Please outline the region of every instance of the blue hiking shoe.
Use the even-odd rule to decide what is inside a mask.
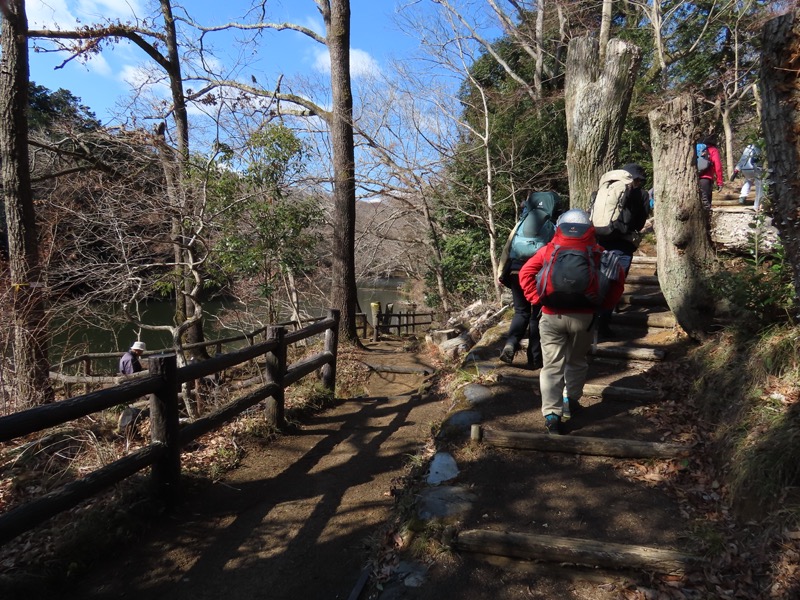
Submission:
[[[561,426],[561,417],[553,413],[546,416],[545,419],[545,427],[548,433],[549,434],[558,435],[562,435]]]

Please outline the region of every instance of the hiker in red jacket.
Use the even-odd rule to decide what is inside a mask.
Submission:
[[[721,191],[723,184],[723,169],[720,155],[717,145],[717,136],[712,134],[702,139],[700,143],[706,145],[707,158],[710,164],[703,172],[699,173],[699,184],[702,204],[707,217],[707,227],[710,228],[711,218],[712,194],[715,181],[717,190]]]
[[[525,263],[519,274],[520,285],[528,301],[535,305],[542,304],[542,314],[539,326],[544,365],[539,376],[543,415],[547,431],[552,434],[562,434],[561,424],[565,403],[574,411],[578,409],[588,371],[587,355],[596,325],[596,315],[601,309],[611,310],[616,306],[624,290],[625,270],[619,265],[616,253],[606,252],[596,243],[595,231],[588,213],[579,209],[571,209],[559,217],[553,239]]]

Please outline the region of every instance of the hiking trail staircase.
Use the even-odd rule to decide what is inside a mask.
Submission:
[[[611,323],[615,338],[596,342],[590,351],[589,374],[580,411],[564,424],[565,436],[547,435],[543,425],[537,371],[526,369],[524,351],[518,352],[511,366],[496,360],[504,339],[481,342],[471,351],[462,369],[479,375],[462,389],[464,398],[442,426],[438,446],[441,454],[448,448],[457,459],[459,474],[435,489],[436,496],[452,498],[457,508],[450,544],[462,561],[475,560],[502,566],[503,577],[531,569],[549,579],[557,570],[570,581],[560,597],[601,598],[597,590],[619,589],[621,579],[680,578],[704,564],[690,543],[689,522],[682,516],[679,504],[660,483],[668,474],[685,467],[691,440],[674,439],[646,417],[650,406],[667,400],[662,391],[653,387],[649,374],[682,348],[675,321],[658,286],[655,257],[635,256],[627,279],[625,292]],[[449,580],[449,597],[460,597],[457,578]],[[423,491],[418,511],[424,519],[428,500]],[[472,433],[470,442],[463,439],[466,428]],[[538,593],[553,594],[552,586]]]

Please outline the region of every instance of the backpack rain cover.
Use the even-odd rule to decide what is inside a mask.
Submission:
[[[513,259],[526,259],[531,257],[542,247],[551,240],[555,232],[555,226],[553,216],[559,201],[558,195],[554,192],[535,192],[530,194],[527,200],[520,223],[512,240],[508,256]]]

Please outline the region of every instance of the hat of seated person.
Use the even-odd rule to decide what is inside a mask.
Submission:
[[[591,219],[588,213],[581,209],[570,209],[562,214],[558,219],[556,225],[562,234],[568,237],[582,237],[592,225]]]
[[[131,346],[130,350],[138,350],[143,352],[146,351],[146,346],[144,342],[140,341],[135,341]]]

